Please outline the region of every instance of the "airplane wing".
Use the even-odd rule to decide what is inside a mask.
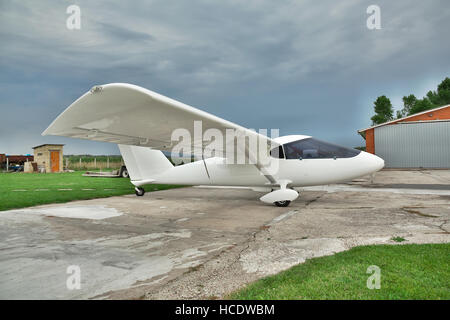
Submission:
[[[238,136],[254,137],[265,151],[280,145],[266,136],[182,103],[141,87],[129,84],[119,83],[114,83],[94,87],[74,102],[62,113],[61,113],[41,135],[55,135],[129,145],[145,146],[160,150],[172,152],[175,145],[187,148],[183,151],[190,150],[196,154],[202,154],[210,148],[223,154],[215,156],[235,157],[236,153],[243,152],[246,159],[253,159],[257,166],[263,166],[264,159],[256,149],[249,150],[248,146],[233,148],[229,148],[231,144],[235,144],[238,138],[227,141],[226,137],[227,131],[231,129]],[[223,143],[211,143],[212,140],[205,139],[203,135],[208,129],[215,130],[224,136]],[[191,137],[190,141],[174,141],[173,136],[176,129],[187,130]],[[200,135],[197,131],[200,120],[201,122]]]

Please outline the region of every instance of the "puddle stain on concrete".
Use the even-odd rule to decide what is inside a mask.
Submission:
[[[84,219],[100,220],[115,217],[121,216],[123,213],[119,211],[115,208],[112,208],[100,205],[92,205],[82,206],[67,205],[65,206],[39,207],[11,210],[1,212],[0,215],[5,214],[41,215],[40,216],[69,218]]]

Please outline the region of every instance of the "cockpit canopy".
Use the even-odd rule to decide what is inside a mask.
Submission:
[[[271,152],[272,157],[278,158],[295,159],[316,159],[339,158],[350,158],[357,155],[361,152],[358,150],[341,146],[322,141],[314,138],[306,138],[303,139],[284,144],[284,145],[274,149]]]

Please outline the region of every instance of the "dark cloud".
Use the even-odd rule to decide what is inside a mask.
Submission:
[[[0,152],[27,153],[33,145],[48,142],[67,143],[66,151],[70,153],[100,153],[117,152],[116,146],[58,137],[40,137],[41,133],[58,114],[93,85],[114,82],[128,82],[145,87],[248,127],[257,128],[279,128],[282,134],[301,133],[315,135],[323,139],[350,146],[364,144],[355,131],[369,125],[373,101],[381,94],[389,96],[396,107],[400,107],[402,95],[413,93],[419,96],[434,88],[450,71],[448,25],[450,10],[447,1],[377,1],[381,8],[382,30],[369,31],[366,27],[366,9],[373,1],[224,1],[219,2],[201,1],[77,1],[82,13],[82,29],[76,31],[66,30],[66,8],[72,1],[29,1],[2,1],[0,7]]]
[[[138,41],[140,45],[144,46],[148,44],[146,42],[154,40],[154,37],[147,33],[143,32],[135,31],[110,23],[99,22],[98,25],[99,29],[99,33],[103,34],[110,39],[117,42],[122,44],[131,41]]]

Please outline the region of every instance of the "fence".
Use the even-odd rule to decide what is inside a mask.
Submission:
[[[70,157],[65,157],[64,162],[65,168],[71,170],[112,170],[119,169],[123,165],[123,161],[121,157],[104,157],[106,156],[92,157],[88,156],[83,157],[69,156]]]

